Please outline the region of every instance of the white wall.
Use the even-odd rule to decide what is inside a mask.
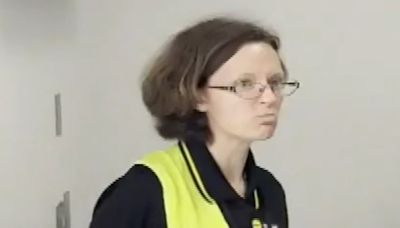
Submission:
[[[0,228],[55,228],[55,207],[65,190],[71,190],[72,228],[87,227],[94,202],[105,186],[128,169],[134,160],[147,151],[160,148],[168,144],[158,138],[151,126],[151,121],[141,102],[138,80],[143,65],[172,33],[203,16],[222,12],[252,18],[274,27],[281,34],[283,41],[283,52],[292,76],[302,82],[302,90],[286,101],[280,127],[274,139],[255,146],[258,163],[267,167],[280,179],[286,188],[291,227],[357,227],[370,228],[381,227],[396,228],[400,226],[400,199],[395,193],[400,193],[400,146],[398,128],[400,124],[400,103],[397,98],[400,87],[398,56],[400,52],[400,31],[396,25],[400,18],[400,4],[396,1],[319,0],[199,1],[100,1],[0,0]],[[54,95],[57,91],[62,93],[64,129],[63,137],[54,137]]]

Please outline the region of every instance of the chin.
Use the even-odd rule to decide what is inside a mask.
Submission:
[[[266,140],[272,138],[275,132],[275,126],[269,126],[266,128],[262,129],[256,134],[254,138],[255,138],[255,141],[259,141]]]
[[[267,140],[273,137],[274,133],[270,133],[270,134],[263,135],[259,137],[258,137],[257,141],[260,141]]]
[[[254,136],[254,135],[250,137],[247,138],[247,141],[250,143],[258,141],[264,141],[269,139],[273,137],[273,134],[268,134],[270,135],[260,135]]]
[[[260,125],[257,127],[249,129],[245,129],[248,131],[244,134],[243,135],[244,131],[242,131],[242,134],[236,134],[237,137],[241,138],[241,139],[250,143],[256,141],[264,141],[269,139],[273,137],[275,132],[276,126],[276,124],[272,125],[265,125],[260,127]]]

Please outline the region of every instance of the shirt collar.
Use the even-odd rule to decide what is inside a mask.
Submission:
[[[205,142],[197,139],[186,139],[184,142],[193,161],[195,168],[199,175],[201,181],[203,185],[209,196],[218,202],[223,201],[234,200],[240,198],[240,197],[237,193],[231,186],[224,176],[222,172],[206,146]],[[246,190],[245,199],[252,199],[253,193],[256,188],[258,184],[257,177],[257,167],[255,163],[253,155],[251,151],[249,151],[249,154],[245,164],[244,173],[246,177]]]

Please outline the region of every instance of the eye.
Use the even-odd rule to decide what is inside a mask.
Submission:
[[[249,79],[241,79],[237,81],[236,80],[235,86],[240,88],[243,89],[250,89],[254,87],[255,83],[253,80]]]
[[[283,78],[274,78],[270,80],[268,80],[268,82],[269,86],[273,89],[278,89],[284,85],[284,83],[283,85],[284,81]]]

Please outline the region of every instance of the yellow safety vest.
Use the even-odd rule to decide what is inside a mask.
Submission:
[[[158,151],[148,154],[136,163],[141,164],[151,169],[156,175],[162,186],[167,228],[229,228],[228,224],[218,205],[206,191],[199,174],[191,157],[186,145],[182,142],[183,152],[178,145],[172,147],[164,151]],[[252,222],[254,228],[262,227],[261,222],[255,218]],[[259,206],[259,200],[257,195],[257,191],[254,192],[256,210]],[[203,197],[198,190],[199,187],[204,194]],[[196,181],[198,186],[196,188]]]

